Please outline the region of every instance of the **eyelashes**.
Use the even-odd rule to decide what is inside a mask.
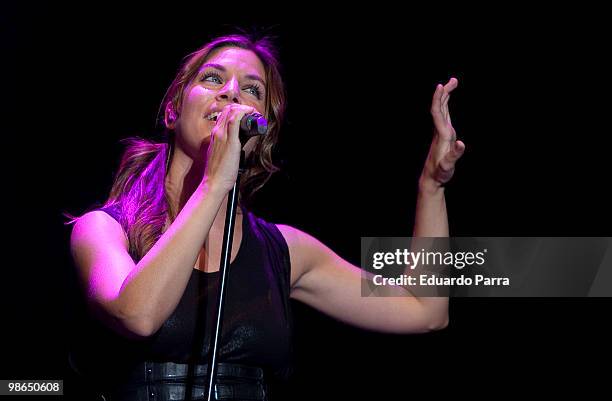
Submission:
[[[210,78],[215,78],[216,81],[219,81],[215,83],[220,83],[222,82],[222,78],[221,77],[218,73],[214,72],[206,72],[203,76],[201,80],[202,81],[207,81],[209,77]],[[209,81],[212,82],[214,81]]]
[[[250,85],[245,89],[250,90],[252,90],[252,94],[258,98],[256,99],[261,99],[261,89],[258,85],[254,84]]]
[[[223,79],[217,72],[211,71],[207,71],[202,77],[200,81],[203,82],[211,82],[217,84],[223,84]],[[261,99],[262,94],[262,90],[260,86],[256,84],[250,84],[243,88],[249,93],[254,96],[258,99]]]

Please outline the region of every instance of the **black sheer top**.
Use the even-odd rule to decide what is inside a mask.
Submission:
[[[241,244],[235,259],[229,267],[229,278],[219,350],[219,361],[263,367],[273,378],[286,378],[291,366],[291,336],[292,326],[289,296],[290,286],[290,262],[287,244],[277,227],[243,209],[243,234]],[[212,308],[217,296],[219,272],[206,273],[194,268],[183,296],[173,313],[153,336],[143,339],[128,339],[107,328],[91,315],[83,316],[84,323],[70,354],[70,361],[73,369],[86,376],[103,375],[106,382],[110,375],[121,383],[122,372],[128,372],[131,366],[146,361],[186,363],[190,362],[207,363],[209,333],[213,318]],[[119,221],[118,209],[112,208],[101,209]],[[204,333],[204,344],[197,344],[195,338],[200,337],[200,333]]]

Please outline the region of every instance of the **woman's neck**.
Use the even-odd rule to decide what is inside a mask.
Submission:
[[[180,147],[175,147],[172,157],[169,170],[165,178],[165,186],[170,208],[177,213],[180,211],[196,189],[201,183],[205,169],[205,163],[196,161],[184,153]]]
[[[206,165],[202,162],[196,161],[184,153],[179,147],[175,147],[170,165],[170,169],[165,179],[165,186],[170,208],[174,211],[175,215],[180,212],[188,200],[201,183]],[[224,222],[227,200],[227,195],[226,195],[214,222],[220,221]],[[241,214],[240,208],[236,214]]]

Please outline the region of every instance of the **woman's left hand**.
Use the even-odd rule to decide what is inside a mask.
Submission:
[[[448,102],[452,91],[457,88],[458,82],[456,78],[451,78],[445,86],[438,84],[434,93],[431,108],[431,113],[434,124],[434,134],[432,143],[430,149],[420,180],[420,188],[438,189],[448,182],[453,176],[457,160],[463,155],[465,148],[465,144],[456,139],[456,133],[452,125],[448,106]]]

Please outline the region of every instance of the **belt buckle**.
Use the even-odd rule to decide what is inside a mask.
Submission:
[[[216,382],[214,385],[214,390],[213,395],[214,393],[214,398],[215,400],[219,400],[219,394],[218,385]]]

